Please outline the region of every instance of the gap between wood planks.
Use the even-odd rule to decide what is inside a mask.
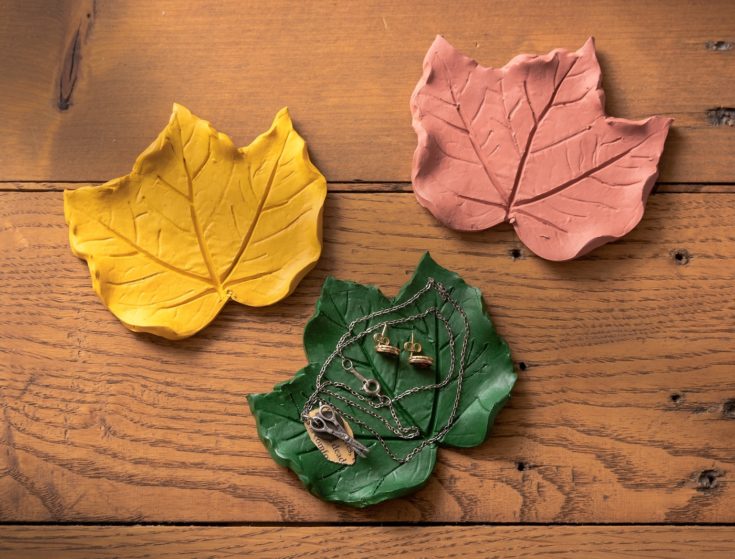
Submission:
[[[329,192],[362,194],[369,193],[412,193],[412,186],[410,182],[404,181],[369,181],[355,180],[349,181],[328,182]],[[0,182],[0,192],[60,192],[66,190],[89,185],[98,186],[106,182],[102,180],[72,181],[40,181],[6,180]],[[653,194],[678,193],[735,193],[735,183],[720,182],[685,183],[679,182],[658,182],[653,190]]]
[[[568,522],[494,522],[472,521],[383,521],[377,522],[369,520],[360,522],[354,521],[246,521],[242,522],[236,521],[0,521],[0,527],[40,527],[49,526],[72,527],[189,527],[248,528],[291,527],[305,528],[314,527],[367,527],[371,528],[392,527],[481,527],[518,528],[538,526],[549,527],[697,527],[735,527],[735,522],[586,522],[582,523]]]

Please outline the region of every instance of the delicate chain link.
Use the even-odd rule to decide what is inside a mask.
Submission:
[[[402,399],[423,391],[443,388],[449,383],[454,375],[456,361],[455,346],[455,336],[448,318],[435,306],[408,317],[388,320],[376,324],[355,335],[354,330],[357,325],[375,318],[399,311],[411,305],[431,289],[437,291],[442,300],[449,303],[457,313],[461,315],[464,322],[464,333],[460,354],[460,364],[457,376],[457,389],[452,409],[445,425],[433,436],[423,441],[403,457],[399,457],[390,449],[381,435],[372,427],[359,418],[340,410],[344,417],[371,432],[393,460],[402,464],[407,463],[427,446],[440,440],[451,428],[455,421],[461,398],[467,347],[470,334],[469,320],[464,310],[441,283],[429,278],[425,286],[404,302],[366,315],[350,322],[345,333],[339,339],[334,350],[324,362],[316,378],[316,388],[306,401],[301,414],[303,420],[308,421],[310,411],[317,403],[321,395],[326,395],[343,402],[349,406],[380,421],[389,430],[399,438],[409,440],[417,438],[420,434],[419,426],[404,427],[399,418],[394,404]],[[440,319],[448,334],[451,365],[444,379],[434,384],[413,387],[392,398],[381,394],[376,402],[364,396],[343,382],[324,380],[327,370],[333,361],[338,357],[342,360],[342,368],[347,371],[354,365],[351,359],[344,356],[344,350],[386,325],[390,326],[415,321],[431,314]],[[343,395],[328,389],[330,387],[341,389],[368,406],[367,407]],[[394,425],[374,410],[388,408],[394,423]]]

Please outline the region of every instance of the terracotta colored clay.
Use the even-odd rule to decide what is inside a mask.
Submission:
[[[592,37],[575,53],[559,48],[544,56],[518,55],[502,68],[486,68],[460,53],[441,37],[437,37],[424,59],[424,72],[411,98],[413,124],[418,136],[412,175],[416,199],[446,225],[457,230],[483,230],[508,220],[528,249],[549,260],[570,260],[626,234],[641,220],[646,200],[658,176],[657,166],[672,119],[655,116],[638,122],[605,116],[601,75]]]

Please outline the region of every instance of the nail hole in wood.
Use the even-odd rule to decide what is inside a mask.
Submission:
[[[732,42],[719,40],[717,41],[707,41],[705,44],[705,49],[713,51],[725,51],[732,50],[733,46]]]
[[[714,489],[718,484],[718,479],[722,474],[720,471],[712,469],[708,469],[701,472],[698,478],[698,490],[704,491]]]
[[[523,254],[520,248],[514,248],[509,251],[510,258],[511,257],[514,261],[519,259],[522,258]]]
[[[735,108],[727,107],[718,107],[706,111],[706,117],[709,124],[713,126],[735,126]]]
[[[520,461],[516,463],[516,467],[519,472],[522,472],[526,470],[528,466],[527,465],[525,462],[521,461]]]
[[[681,399],[681,394],[675,393],[670,396],[671,401],[675,404],[679,402]]]
[[[676,249],[671,252],[673,258],[678,265],[685,265],[689,263],[691,258],[687,250],[685,249]]]
[[[518,366],[519,370],[523,372],[527,370],[528,369],[528,365],[523,361],[522,361],[518,363]]]
[[[724,402],[722,412],[725,417],[735,419],[735,397]]]

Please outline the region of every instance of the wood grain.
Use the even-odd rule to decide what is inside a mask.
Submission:
[[[590,34],[597,37],[610,114],[635,119],[656,113],[676,118],[662,162],[661,180],[681,182],[735,182],[735,168],[726,154],[735,152],[733,120],[719,108],[735,107],[735,50],[715,46],[733,40],[735,13],[729,0],[716,0],[703,5],[685,0],[667,2],[606,0],[584,7],[574,0],[540,3],[525,0],[469,1],[454,9],[437,0],[416,5],[395,1],[294,3],[281,0],[266,3],[229,0],[204,7],[174,0],[138,2],[90,1],[47,2],[14,0],[0,7],[0,95],[4,128],[0,140],[0,180],[69,180],[102,181],[128,172],[136,155],[153,140],[168,118],[172,101],[181,102],[244,145],[267,128],[277,109],[289,105],[301,133],[306,137],[315,160],[331,181],[408,181],[416,139],[410,125],[408,98],[421,72],[421,60],[437,32],[485,65],[501,65],[520,52],[545,52],[555,47],[578,48]]]
[[[123,557],[127,559],[157,558],[164,559],[255,557],[264,559],[289,557],[335,559],[363,559],[367,557],[480,557],[514,559],[537,557],[553,557],[561,559],[605,559],[622,557],[681,559],[704,557],[711,559],[730,559],[735,552],[735,531],[732,527],[652,526],[570,526],[374,527],[197,527],[132,526],[128,527],[43,526],[11,527],[0,527],[0,558],[25,559],[87,559]]]
[[[510,229],[500,228],[477,234],[461,234],[441,228],[407,193],[334,193],[327,198],[323,260],[286,302],[258,310],[230,304],[211,326],[186,342],[172,342],[129,332],[101,305],[91,288],[86,266],[69,253],[60,192],[0,192],[0,425],[0,519],[19,521],[290,521],[693,522],[735,522],[732,479],[735,468],[735,194],[661,194],[652,196],[644,220],[631,235],[572,263],[549,263],[527,254]],[[414,496],[361,511],[327,505],[306,493],[291,473],[275,465],[258,439],[244,396],[287,379],[304,364],[300,335],[327,274],[375,284],[394,295],[426,248],[440,262],[482,289],[500,332],[508,340],[521,370],[516,390],[487,443],[473,450],[441,450],[438,468],[428,485]]]

